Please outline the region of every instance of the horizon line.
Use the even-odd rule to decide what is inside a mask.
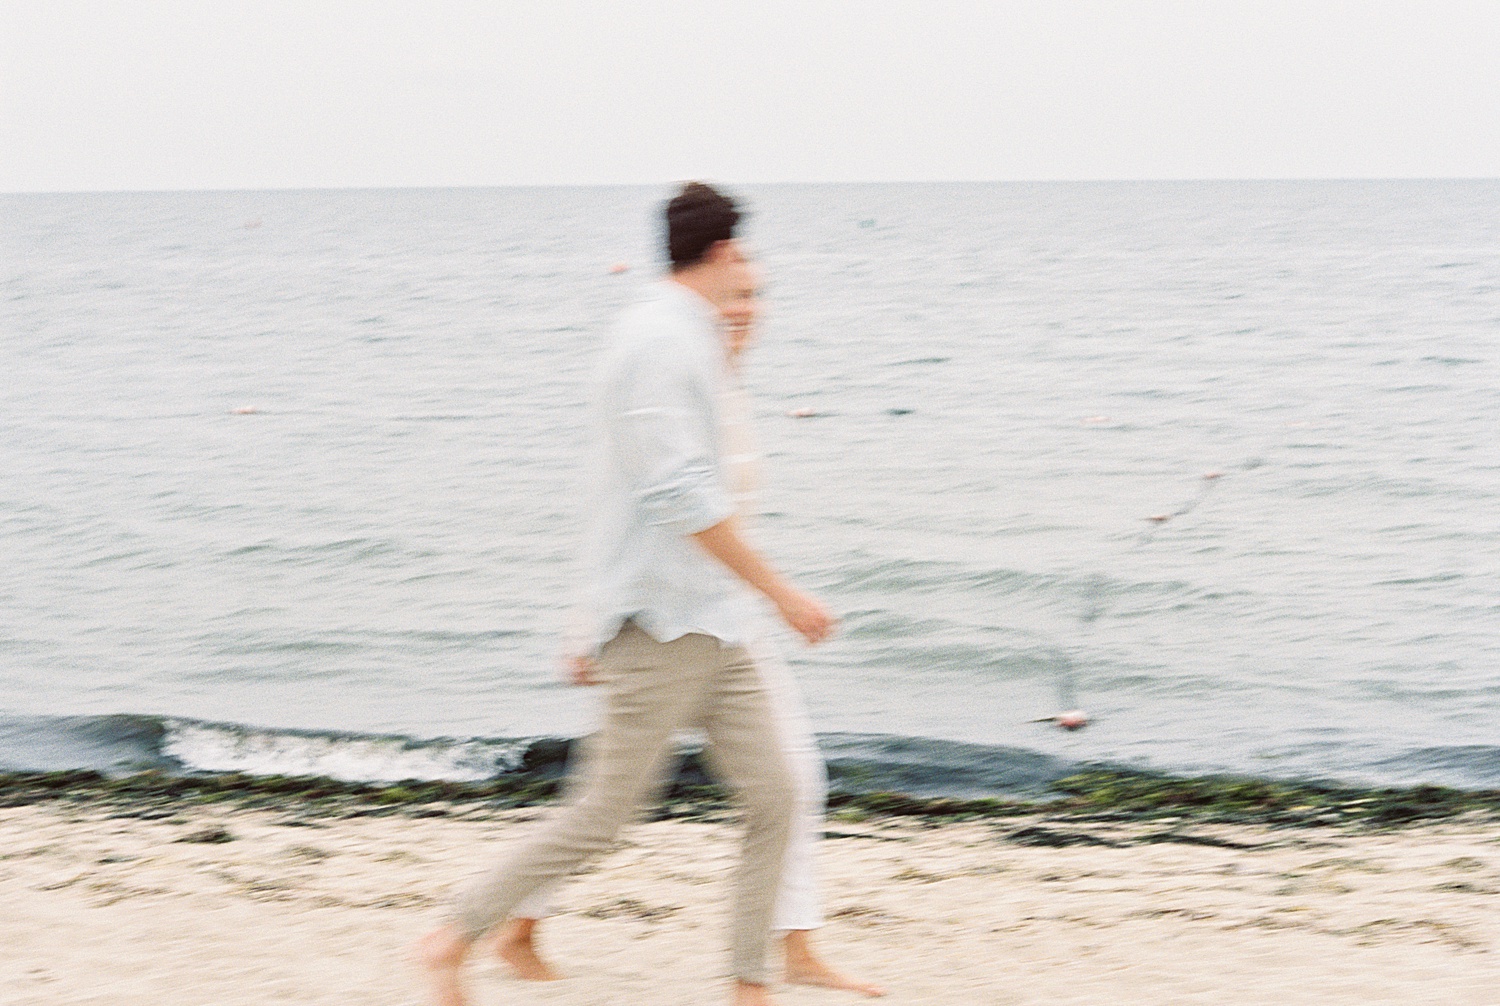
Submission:
[[[1250,176],[949,179],[774,181],[758,180],[727,180],[705,175],[698,178],[728,187],[853,186],[946,185],[1050,185],[1256,183],[1405,182],[1500,182],[1500,175],[1364,176]],[[2,196],[45,195],[235,193],[374,191],[430,191],[482,189],[569,189],[653,188],[670,187],[689,179],[653,181],[589,182],[522,182],[435,184],[282,185],[258,186],[151,187],[28,189],[0,189]]]

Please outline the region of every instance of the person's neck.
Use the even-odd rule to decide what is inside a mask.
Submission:
[[[707,277],[698,270],[691,268],[669,272],[667,279],[691,291],[704,301],[711,309],[718,310],[712,295],[714,287],[708,281]]]

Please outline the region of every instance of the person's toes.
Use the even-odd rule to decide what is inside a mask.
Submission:
[[[789,983],[815,986],[829,989],[854,992],[869,997],[881,997],[887,994],[885,989],[879,986],[852,978],[820,964],[811,967],[788,970],[787,979]]]

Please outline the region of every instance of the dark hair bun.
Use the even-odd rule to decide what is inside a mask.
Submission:
[[[710,186],[699,182],[688,182],[666,206],[667,246],[673,268],[682,268],[700,261],[714,242],[733,239],[735,226],[742,217],[733,200]]]

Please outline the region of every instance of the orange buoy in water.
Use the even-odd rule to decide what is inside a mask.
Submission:
[[[630,270],[630,265],[625,262],[616,262],[609,266],[608,272],[612,275],[618,275],[626,273]]]
[[[1075,709],[1052,715],[1042,717],[1029,721],[1033,723],[1050,723],[1062,729],[1073,731],[1080,729],[1090,723],[1090,718],[1087,713],[1081,710]]]
[[[1059,727],[1066,730],[1075,731],[1089,724],[1089,716],[1083,710],[1070,710],[1053,716],[1054,723]]]

